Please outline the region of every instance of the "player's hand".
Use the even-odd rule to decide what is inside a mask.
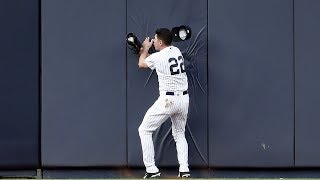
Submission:
[[[149,37],[146,37],[146,38],[142,44],[143,50],[148,51],[152,45],[154,40],[152,38],[151,41]]]

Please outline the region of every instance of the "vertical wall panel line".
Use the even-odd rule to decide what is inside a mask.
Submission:
[[[125,109],[126,107],[125,113],[126,113],[125,117],[126,123],[126,133],[125,131],[126,135],[126,167],[128,167],[128,137],[128,102],[127,104],[128,100],[128,95],[127,90],[128,90],[127,86],[128,74],[128,65],[127,60],[128,62],[127,53],[127,48],[125,43],[126,52],[125,50],[126,54],[126,64],[125,62],[126,68],[126,77],[125,82],[126,80],[125,86],[125,90],[126,88],[125,93],[126,94],[125,101]],[[128,33],[128,29],[127,26],[128,22],[127,17],[128,16],[127,11],[128,13],[127,5],[127,3],[128,5],[127,0],[126,1],[126,9],[125,7],[126,13],[125,11],[126,17],[126,34]]]
[[[292,3],[293,4],[292,9],[292,18],[293,28],[292,26],[293,34],[293,53],[293,166],[295,167],[296,164],[295,159],[295,133],[296,135],[295,131],[296,123],[295,125],[296,119],[296,111],[295,113],[296,107],[296,101],[295,96],[296,98],[296,91],[295,93],[296,86],[295,81],[296,83],[295,72],[295,0],[293,0]]]
[[[42,86],[42,15],[41,17],[42,11],[41,4],[41,0],[38,0],[38,32],[39,30],[38,38],[39,48],[38,46],[39,53],[38,51],[39,60],[38,58],[39,65],[38,63],[39,73],[38,77],[39,99],[38,101],[39,105],[39,110],[38,114],[39,118],[39,124],[38,130],[39,128],[38,137],[38,149],[39,155],[38,153],[39,161],[39,168],[43,167],[42,166],[42,151],[41,144],[42,126]]]

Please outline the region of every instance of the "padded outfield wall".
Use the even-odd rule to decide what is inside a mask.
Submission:
[[[146,36],[153,36],[155,29],[159,27],[170,28],[184,24],[189,25],[192,29],[192,37],[188,41],[174,43],[185,55],[187,73],[189,78],[190,110],[186,134],[189,145],[189,162],[192,167],[214,167],[229,168],[258,167],[267,168],[320,167],[319,152],[320,144],[317,140],[320,114],[317,107],[320,101],[318,77],[319,73],[319,16],[320,1],[314,0],[198,0],[164,0],[160,2],[124,0],[1,0],[0,5],[0,71],[1,75],[0,112],[0,169],[23,169],[81,167],[143,167],[141,149],[137,129],[146,111],[158,96],[156,74],[149,70],[138,70],[136,57],[126,48],[125,37],[128,32],[135,32],[141,40]],[[169,120],[154,133],[156,160],[160,167],[177,167],[175,146],[171,132]]]

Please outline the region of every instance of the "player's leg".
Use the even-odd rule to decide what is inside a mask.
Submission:
[[[163,99],[159,97],[159,99],[150,107],[146,113],[142,122],[138,129],[141,142],[142,149],[143,155],[143,161],[146,168],[146,172],[149,173],[155,173],[159,171],[155,164],[154,155],[154,146],[152,138],[152,134],[163,122],[169,118],[169,115],[167,111],[161,107],[165,105],[163,105]]]
[[[181,101],[178,106],[179,106],[180,111],[179,111],[175,114],[171,116],[172,126],[172,134],[176,143],[177,154],[178,160],[180,166],[179,168],[179,172],[189,172],[188,163],[188,145],[187,141],[185,137],[185,128],[187,120],[189,101],[189,97],[185,96],[187,97],[182,98]]]

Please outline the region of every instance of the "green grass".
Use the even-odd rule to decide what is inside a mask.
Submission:
[[[191,178],[187,180],[320,180],[320,178],[207,178],[209,179],[203,178]],[[41,179],[44,180],[113,180],[111,179]],[[29,179],[13,178],[10,178],[6,179],[0,179],[3,180],[31,180]],[[113,179],[116,180],[140,180],[138,179],[132,179],[128,178],[122,179],[118,178],[120,179]],[[170,179],[168,178],[162,178],[165,179]]]
[[[203,178],[191,178],[187,180],[202,180],[200,179],[206,180],[204,179],[209,180],[207,179],[212,180],[320,180],[320,178],[207,178],[209,179]],[[59,180],[112,180],[110,179],[56,179]],[[29,179],[13,178],[10,178],[6,179],[0,179],[3,180],[31,180]],[[122,179],[118,178],[120,179],[113,179],[116,180],[129,180],[127,179],[134,180],[140,180],[138,179],[132,179],[128,178]],[[56,180],[54,179],[38,179],[41,180]],[[165,179],[170,179],[168,178],[162,178]]]

